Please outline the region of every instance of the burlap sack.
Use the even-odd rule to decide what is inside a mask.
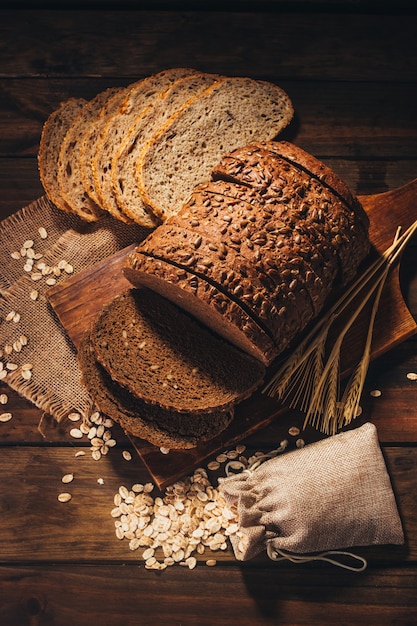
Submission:
[[[73,266],[74,274],[93,265],[131,244],[141,241],[148,231],[136,225],[127,225],[108,216],[95,223],[86,223],[75,216],[58,210],[45,196],[0,222],[0,363],[2,380],[45,412],[60,420],[73,411],[79,412],[85,418],[92,411],[92,400],[81,382],[75,349],[55,315],[47,299],[48,285],[45,276],[36,282],[31,278],[34,272],[24,271],[27,255],[15,258],[26,242],[33,241],[31,248],[39,258],[34,260],[34,271],[37,263],[42,262],[52,267],[64,260]],[[29,363],[32,367],[32,376],[27,381],[22,375],[22,367]],[[61,282],[70,277],[64,270],[56,280]],[[31,299],[30,293],[34,288],[40,293],[35,301]],[[27,338],[27,345],[20,346],[18,339],[23,336]],[[38,228],[45,228],[47,237],[42,238]],[[13,310],[17,315],[14,320],[8,318]],[[9,370],[10,364],[17,369]]]
[[[240,532],[231,538],[237,560],[247,560],[265,550],[272,557],[285,553],[300,555],[351,547],[378,544],[403,544],[404,536],[390,480],[379,444],[375,426],[369,422],[359,428],[332,436],[321,441],[276,457],[261,464],[257,469],[226,478],[220,481],[220,487],[230,508],[237,507]]]

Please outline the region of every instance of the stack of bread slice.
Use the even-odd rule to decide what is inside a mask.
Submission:
[[[146,237],[128,257],[123,271],[133,287],[109,304],[96,321],[80,351],[80,365],[85,383],[98,407],[117,421],[130,433],[146,439],[157,445],[172,448],[192,447],[219,434],[232,420],[234,408],[261,386],[271,364],[285,350],[291,349],[306,328],[320,313],[335,291],[352,280],[369,251],[368,218],[360,203],[335,173],[311,155],[290,143],[265,141],[248,144],[223,156],[212,170],[210,181],[196,185],[187,201]]]
[[[224,341],[176,306],[154,292],[143,289],[131,289],[116,298],[103,310],[77,352],[84,383],[99,409],[119,423],[127,432],[161,447],[172,449],[184,449],[193,447],[220,434],[232,422],[235,405],[249,396],[264,380],[265,368],[262,364]]]
[[[293,114],[292,102],[281,88],[269,82],[242,77],[228,77],[202,72],[189,68],[171,68],[139,80],[123,88],[110,88],[88,101],[72,98],[63,103],[45,122],[40,141],[38,160],[41,181],[47,195],[57,207],[91,222],[108,215],[127,223],[135,222],[145,227],[153,228],[182,206],[197,183],[207,180],[213,167],[224,154],[251,141],[273,139],[291,121]]]

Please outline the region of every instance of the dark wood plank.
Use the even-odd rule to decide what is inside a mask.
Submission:
[[[158,576],[135,565],[122,565],[66,566],[50,564],[36,567],[29,565],[0,567],[0,619],[4,626],[22,626],[28,624],[53,624],[57,626],[90,626],[93,614],[96,621],[107,626],[133,626],[139,623],[143,626],[180,624],[188,626],[232,623],[247,626],[278,624],[285,626],[310,626],[314,624],[329,626],[340,623],[362,626],[376,625],[381,626],[409,626],[417,621],[417,604],[415,590],[417,586],[417,573],[414,568],[372,569],[358,575],[325,567],[313,570],[309,567],[280,564],[235,568],[219,565],[214,568],[198,567],[191,572],[183,568],[172,568]]]
[[[400,164],[407,159],[417,159],[417,124],[414,107],[417,96],[417,82],[387,82],[380,76],[370,83],[361,81],[299,80],[283,79],[278,74],[270,78],[285,89],[293,102],[296,114],[294,120],[284,135],[318,156],[349,159],[353,170],[358,170],[362,161],[389,157],[395,164],[400,158]],[[110,86],[123,86],[129,83],[129,79],[90,77],[71,78],[0,78],[0,155],[36,156],[43,123],[60,102],[70,97],[83,97],[88,99]],[[387,188],[394,186],[386,180]],[[245,75],[250,75],[246,69]]]
[[[396,82],[414,81],[417,74],[417,59],[415,52],[416,23],[414,19],[404,19],[401,15],[317,13],[313,10],[302,13],[281,12],[275,13],[253,11],[240,13],[208,11],[149,11],[81,12],[61,11],[58,20],[54,11],[13,12],[3,10],[0,31],[0,39],[3,43],[1,76],[135,76],[139,73],[145,75],[172,65],[187,66],[192,62],[197,68],[206,71],[252,75],[262,78],[299,79],[365,80],[374,81],[376,76]]]
[[[1,464],[3,475],[7,477],[7,490],[0,491],[0,506],[2,513],[2,522],[0,532],[2,562],[12,563],[45,562],[87,563],[141,561],[142,550],[130,551],[127,540],[119,541],[114,535],[114,519],[109,515],[113,507],[113,496],[123,484],[129,489],[135,482],[149,482],[149,476],[137,457],[128,462],[122,458],[120,448],[112,449],[109,455],[96,462],[88,454],[84,457],[75,458],[74,453],[78,448],[8,446],[1,448]],[[384,452],[407,538],[406,546],[382,546],[354,548],[356,553],[366,556],[371,566],[377,563],[414,562],[417,557],[417,513],[415,495],[417,488],[417,448],[386,447]],[[211,557],[221,561],[235,562],[230,546],[227,551],[207,552],[202,557],[198,556],[199,562]],[[70,491],[73,499],[67,503],[59,503],[56,496],[63,491]],[[61,481],[62,475],[72,472],[75,480],[69,485],[63,485]],[[99,478],[103,479],[104,484],[96,483]],[[265,558],[257,557],[257,563]]]

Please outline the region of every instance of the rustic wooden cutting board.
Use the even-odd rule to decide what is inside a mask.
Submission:
[[[218,437],[191,450],[173,451],[163,455],[159,449],[145,441],[131,437],[132,443],[160,489],[186,474],[203,461],[217,452],[238,443],[289,410],[259,391],[248,400],[238,406],[232,424]],[[76,348],[82,336],[101,309],[115,296],[131,286],[121,273],[126,256],[135,246],[131,246],[90,268],[53,287],[47,294],[50,302]],[[370,218],[370,239],[376,252],[381,253],[391,245],[398,225],[405,230],[417,219],[417,178],[403,187],[381,194],[359,197]],[[417,332],[417,326],[404,301],[399,282],[399,264],[391,272],[383,291],[374,332],[371,358],[374,359]],[[345,375],[354,367],[360,358],[368,326],[368,315],[365,309],[345,339],[342,360],[342,371]]]

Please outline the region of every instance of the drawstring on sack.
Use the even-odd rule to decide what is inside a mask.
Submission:
[[[268,556],[271,560],[276,561],[288,560],[289,561],[296,564],[301,564],[316,561],[323,561],[344,569],[358,573],[364,571],[367,566],[367,562],[364,558],[349,552],[334,550],[328,551],[315,555],[296,555],[285,551],[281,549],[274,548],[271,543],[268,543],[266,550]],[[357,566],[349,565],[340,560],[330,557],[335,556],[346,556],[362,564]]]

